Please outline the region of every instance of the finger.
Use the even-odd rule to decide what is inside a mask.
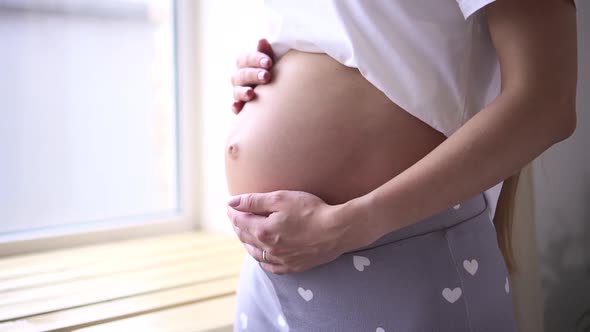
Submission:
[[[240,101],[237,101],[232,104],[232,111],[234,114],[238,114],[242,109],[244,105],[244,102]]]
[[[262,52],[255,52],[249,52],[245,54],[238,57],[237,60],[236,65],[238,69],[247,68],[258,68],[269,69],[272,65],[272,57]]]
[[[234,99],[235,101],[239,101],[246,102],[251,100],[255,97],[255,93],[251,87],[243,86],[235,86],[233,92]]]
[[[269,42],[265,39],[260,39],[258,43],[258,45],[257,50],[267,55],[272,59],[275,59],[275,55],[273,50]]]
[[[262,247],[263,242],[261,238],[265,239],[270,236],[269,231],[267,228],[268,223],[265,216],[263,216],[246,212],[242,212],[234,209],[228,206],[227,213],[230,220],[234,226],[240,229],[240,232],[244,232],[249,234],[255,239],[248,240],[248,244],[249,243],[256,246]]]
[[[244,244],[245,247],[249,254],[256,260],[262,263],[273,265],[280,265],[276,260],[275,258],[270,255],[268,249],[265,254],[266,260],[263,260],[262,251],[263,250],[259,248],[248,244]]]
[[[234,196],[227,202],[229,206],[239,211],[254,213],[254,214],[267,216],[278,211],[278,208],[287,198],[290,192],[281,190],[267,193],[251,193]]]
[[[267,70],[256,68],[243,68],[238,70],[233,74],[231,78],[231,82],[233,86],[244,86],[255,85],[259,84],[266,83],[270,80],[270,74]]]
[[[240,241],[241,242],[246,245],[246,244],[249,245],[257,247],[265,247],[266,245],[260,241],[258,239],[248,232],[239,228],[239,227],[234,226],[234,230]]]

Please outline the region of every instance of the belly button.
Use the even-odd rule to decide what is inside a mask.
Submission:
[[[238,155],[238,147],[237,143],[230,143],[227,148],[228,152],[232,159],[237,159]]]

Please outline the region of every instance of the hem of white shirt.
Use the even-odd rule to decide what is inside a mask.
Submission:
[[[465,19],[466,19],[474,13],[485,6],[496,0],[457,0],[459,6],[462,12]]]

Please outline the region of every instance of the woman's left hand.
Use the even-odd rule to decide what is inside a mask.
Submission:
[[[259,261],[264,269],[275,274],[281,274],[301,272],[322,264],[332,261],[345,252],[363,244],[353,244],[350,238],[352,224],[343,219],[339,209],[340,205],[329,205],[315,195],[300,191],[291,191],[281,190],[276,192],[243,194],[232,198],[228,203],[228,215],[240,240],[244,243],[249,254]]]

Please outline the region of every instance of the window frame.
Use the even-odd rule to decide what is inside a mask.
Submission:
[[[198,48],[201,40],[198,27],[200,7],[199,1],[183,0],[173,0],[173,10],[175,18],[174,32],[175,62],[175,85],[177,132],[177,147],[178,209],[176,214],[172,216],[137,220],[132,224],[114,226],[80,225],[47,229],[41,231],[31,230],[0,238],[0,257],[52,250],[65,249],[78,246],[169,234],[191,230],[201,229],[201,216],[202,172],[200,147],[202,129],[200,109],[198,103],[201,95],[200,82],[198,74],[200,59]]]

